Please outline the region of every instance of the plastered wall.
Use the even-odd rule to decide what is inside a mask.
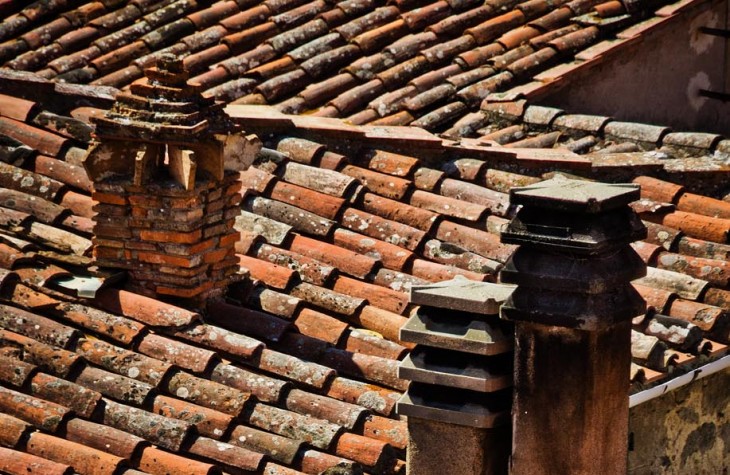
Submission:
[[[649,34],[636,44],[600,66],[586,71],[583,77],[572,80],[572,84],[546,99],[541,103],[566,109],[573,112],[606,115],[622,120],[670,126],[677,131],[694,131],[713,132],[730,135],[730,103],[699,96],[699,89],[707,89],[730,94],[730,39],[699,33],[700,26],[728,29],[728,0],[704,2],[684,13],[678,21]]]

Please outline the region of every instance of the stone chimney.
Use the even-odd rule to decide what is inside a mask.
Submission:
[[[255,155],[255,148],[223,111],[223,104],[202,95],[200,86],[189,82],[181,60],[167,55],[154,67],[145,70],[145,78],[132,84],[131,91],[119,93],[113,107],[105,116],[95,119],[96,128],[93,142],[84,161],[85,168],[94,185],[93,198],[97,201],[93,243],[96,262],[101,267],[119,268],[128,270],[128,288],[142,294],[173,299],[185,299],[186,303],[197,306],[204,304],[207,299],[222,295],[229,284],[236,280],[239,267],[234,248],[240,234],[232,228],[239,213],[240,189],[239,172],[248,167]]]
[[[501,318],[515,322],[515,357],[511,473],[516,475],[565,474],[625,474],[627,470],[628,438],[628,398],[631,351],[631,319],[645,311],[645,303],[631,285],[632,280],[646,274],[645,264],[628,244],[646,236],[646,229],[628,205],[640,197],[637,185],[612,185],[563,179],[553,180],[511,190],[511,203],[522,207],[502,234],[502,242],[521,245],[501,272],[501,281],[518,285],[501,309]]]
[[[458,278],[448,282],[412,287],[411,302],[420,306],[417,312],[400,330],[401,340],[418,344],[399,367],[399,377],[412,381],[407,392],[398,403],[398,414],[408,416],[409,442],[407,456],[407,472],[414,475],[472,474],[479,475],[506,473],[510,440],[509,425],[512,378],[512,326],[498,319],[499,307],[513,290],[513,286],[476,282]]]

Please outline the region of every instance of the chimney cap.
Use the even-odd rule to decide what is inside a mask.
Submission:
[[[640,186],[633,184],[609,184],[579,180],[573,180],[558,175],[555,178],[532,185],[510,189],[511,204],[522,205],[556,211],[593,214],[601,213],[623,207],[640,198]]]

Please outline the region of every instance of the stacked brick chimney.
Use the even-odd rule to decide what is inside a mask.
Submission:
[[[239,172],[250,164],[255,154],[247,139],[222,110],[222,104],[202,95],[200,86],[189,82],[180,60],[166,56],[154,67],[145,70],[146,78],[133,84],[129,93],[120,93],[114,106],[104,117],[95,119],[96,126],[95,139],[83,163],[94,184],[93,198],[97,201],[94,234],[94,255],[99,266],[128,270],[130,289],[147,295],[186,299],[189,303],[202,305],[207,299],[222,295],[229,284],[236,280],[239,267],[233,248],[240,235],[233,228],[235,217],[239,214],[240,190]]]

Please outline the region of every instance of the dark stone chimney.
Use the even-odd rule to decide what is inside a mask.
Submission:
[[[645,311],[645,303],[631,285],[632,280],[646,274],[645,265],[628,243],[645,237],[646,229],[628,205],[640,197],[637,185],[612,185],[563,179],[553,180],[511,190],[511,203],[522,207],[502,235],[502,242],[521,245],[501,273],[502,282],[517,284],[517,288],[501,308],[501,317],[515,323],[515,359],[511,472],[517,475],[564,474],[625,474],[627,470],[628,436],[628,397],[631,350],[631,319]]]
[[[98,266],[127,269],[129,289],[147,295],[185,300],[189,305],[202,306],[207,299],[222,295],[229,284],[236,280],[239,267],[234,248],[240,234],[232,228],[239,212],[240,190],[239,172],[248,167],[254,157],[246,138],[223,111],[223,104],[201,94],[201,86],[189,82],[181,60],[166,56],[154,67],[145,70],[146,78],[131,84],[131,91],[119,93],[113,108],[103,117],[95,119],[95,138],[83,163],[94,184],[93,198],[97,201],[94,234],[94,255]]]

